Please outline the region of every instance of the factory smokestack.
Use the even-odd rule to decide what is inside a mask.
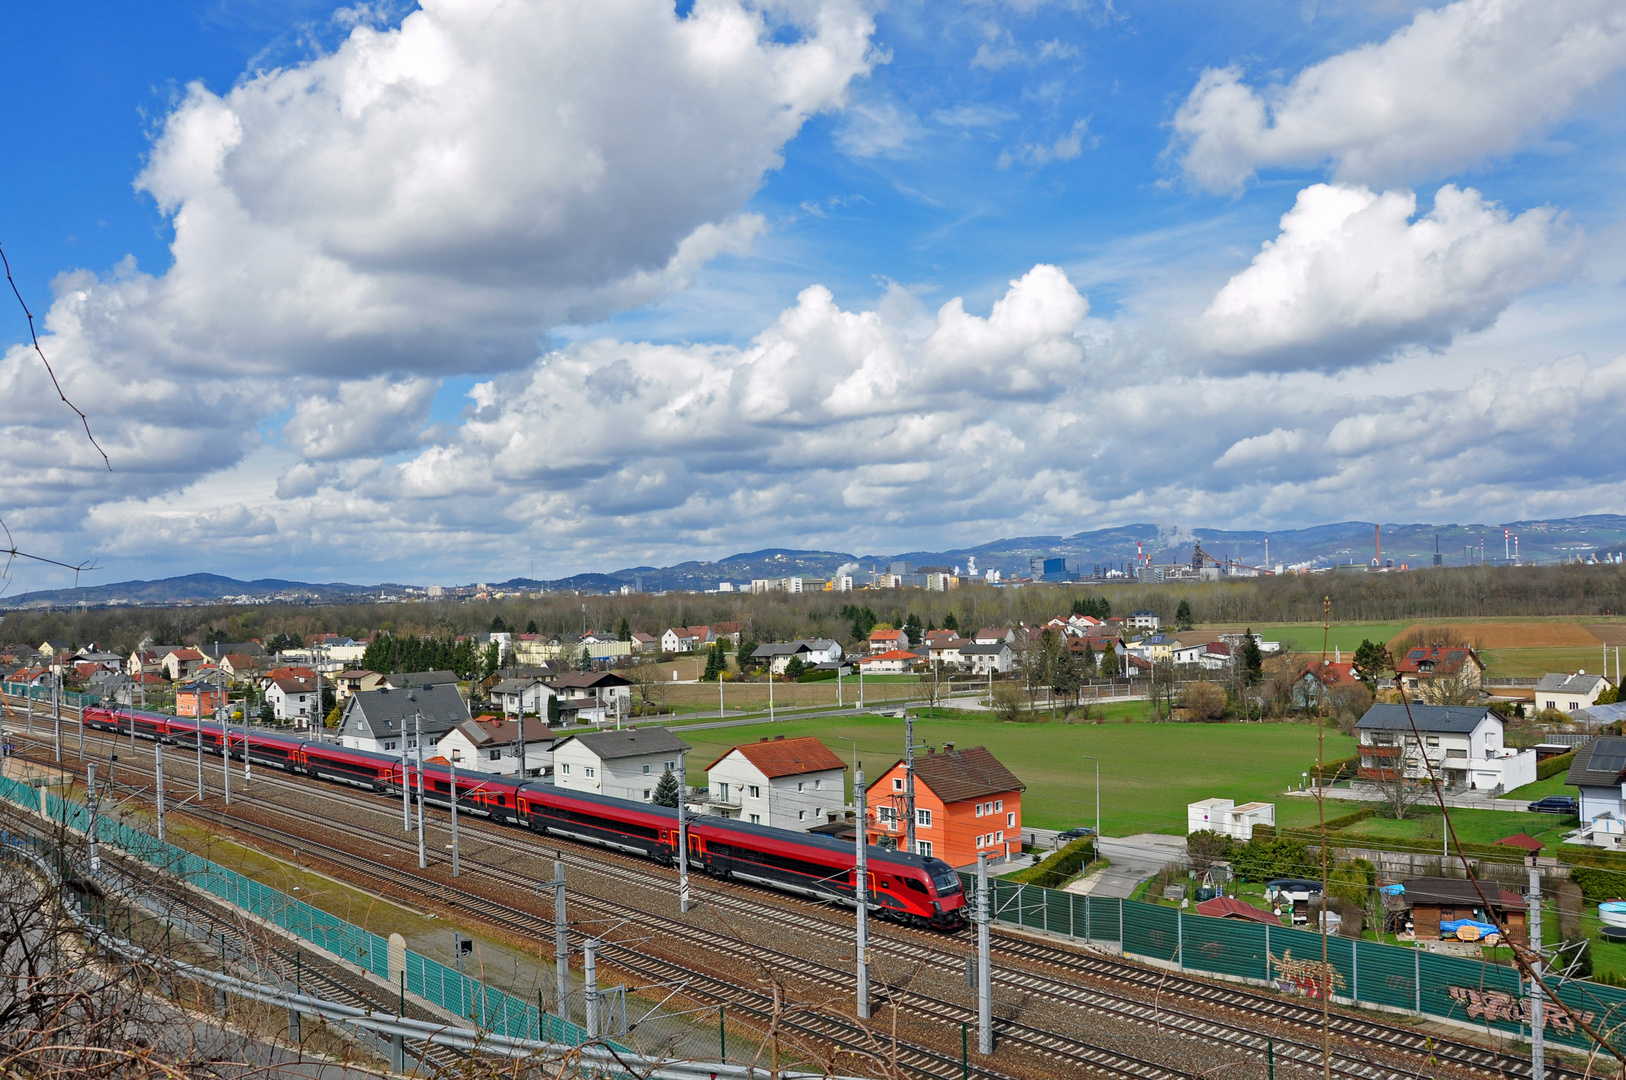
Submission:
[[[1374,528],[1375,560],[1374,565],[1381,569],[1383,565],[1381,550],[1381,525],[1375,523]]]

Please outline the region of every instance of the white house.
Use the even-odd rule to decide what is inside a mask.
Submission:
[[[469,719],[443,734],[434,745],[435,754],[464,768],[506,776],[516,775],[520,770],[520,722],[511,720],[488,722]],[[524,739],[525,777],[538,777],[546,774],[552,765],[551,747],[556,737],[549,730],[543,720],[527,719],[524,723]]]
[[[431,756],[431,749],[447,731],[471,719],[466,704],[456,685],[441,684],[398,689],[387,687],[353,693],[345,702],[338,731],[340,744],[349,748],[403,757],[416,755],[418,733],[423,733],[425,757]]]
[[[974,674],[987,675],[991,673],[1009,673],[1013,664],[1014,654],[1009,643],[1002,640],[994,643],[986,643],[977,642],[961,646],[960,651],[962,661]]]
[[[1626,737],[1606,736],[1595,739],[1577,749],[1564,783],[1578,789],[1579,818],[1583,826],[1577,839],[1593,846],[1617,849],[1626,843]]]
[[[554,784],[558,788],[645,802],[649,802],[663,772],[677,771],[679,757],[690,747],[664,727],[590,732],[568,736],[553,744],[552,750]]]
[[[641,632],[632,632],[629,644],[631,653],[651,653],[660,651],[661,641],[653,635]]]
[[[1373,705],[1356,725],[1359,736],[1360,777],[1374,781],[1391,780],[1398,772],[1413,780],[1427,780],[1430,769],[1449,786],[1507,791],[1536,781],[1536,756],[1534,750],[1519,751],[1503,746],[1503,720],[1494,712],[1485,707],[1410,705],[1384,704]]]
[[[981,645],[1003,643],[1014,643],[1016,639],[1015,631],[1009,628],[993,627],[986,627],[977,631],[972,637],[973,643]]]
[[[930,658],[934,663],[956,665],[963,663],[962,649],[972,643],[957,636],[945,638],[938,638],[930,642]]]
[[[856,663],[862,673],[874,675],[883,674],[902,674],[913,670],[924,659],[921,655],[907,650],[897,649],[865,656]]]
[[[753,659],[768,660],[775,674],[783,674],[792,657],[800,657],[804,666],[811,667],[818,664],[833,663],[841,659],[843,652],[842,646],[832,639],[800,639],[790,642],[774,642],[761,645],[752,653]]]
[[[709,788],[705,807],[711,813],[772,827],[805,830],[837,820],[845,809],[845,765],[841,759],[815,737],[787,738],[780,736],[734,747],[707,767]]]
[[[302,679],[290,678],[276,678],[268,681],[264,691],[266,702],[271,705],[274,717],[280,722],[292,722],[298,727],[303,728],[311,726],[312,717],[319,709],[315,684]]]
[[[602,723],[630,714],[631,685],[628,680],[611,672],[572,672],[549,679],[548,685],[560,702],[562,723]]]
[[[542,679],[533,678],[508,678],[497,683],[490,692],[492,702],[500,707],[505,717],[527,714],[544,717],[547,712],[547,700],[554,696],[554,691]]]
[[[1127,626],[1135,629],[1150,630],[1158,630],[1161,624],[1160,616],[1156,613],[1148,610],[1138,610],[1131,613],[1125,621]]]
[[[1534,693],[1534,709],[1538,713],[1550,708],[1567,714],[1596,704],[1598,697],[1610,684],[1601,676],[1589,675],[1583,670],[1572,675],[1564,674],[1546,674],[1539,680]]]
[[[1255,825],[1274,825],[1274,803],[1251,802],[1238,806],[1230,799],[1212,798],[1188,804],[1188,834],[1200,831],[1209,831],[1246,841],[1251,840]]]

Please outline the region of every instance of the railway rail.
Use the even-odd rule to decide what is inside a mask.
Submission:
[[[1078,1008],[1094,1010],[1136,1024],[1224,1042],[1247,1056],[1262,1059],[1271,1045],[1283,1064],[1320,1068],[1322,1012],[1317,1005],[1197,979],[1003,932],[995,936],[995,950],[1004,958],[1110,984],[1127,985],[1153,998],[1151,1002],[1059,981],[1034,971],[996,968],[996,984],[1025,995],[1035,995]],[[1334,1010],[1328,1024],[1340,1043],[1334,1050],[1335,1072],[1364,1080],[1417,1073],[1418,1068],[1444,1065],[1474,1073],[1527,1078],[1529,1061],[1513,1054],[1385,1024]],[[724,887],[696,881],[705,902],[736,913],[805,930],[807,919],[820,919],[829,932],[851,940],[851,921],[828,917],[826,906],[770,894],[779,902],[768,908],[759,902],[766,890],[736,885]],[[890,935],[872,935],[872,949],[905,961],[956,962],[964,959],[942,951],[940,937],[889,927]],[[646,862],[593,849],[592,860],[577,856],[565,860],[646,888],[655,868]],[[1095,1049],[1070,1038],[1005,1022],[1000,1037],[1053,1057]],[[482,841],[537,855],[537,846],[496,825],[465,817]],[[948,1023],[965,1022],[967,1010],[943,1001],[936,1011],[926,999],[910,1003],[923,1014]],[[347,803],[393,818],[377,801],[358,792],[323,787],[330,798],[342,794]],[[309,794],[310,787],[270,773],[255,779]],[[845,970],[823,967],[807,977],[828,982],[849,977]],[[778,954],[774,963],[806,970],[811,962]],[[1371,1060],[1378,1053],[1398,1055],[1406,1065]],[[1550,1075],[1584,1077],[1581,1072],[1550,1066]],[[332,831],[331,820],[306,817]],[[380,843],[384,834],[368,833],[362,838]],[[278,813],[301,813],[277,805]],[[396,874],[397,868],[376,864]]]

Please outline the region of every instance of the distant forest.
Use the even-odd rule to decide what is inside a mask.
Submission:
[[[659,635],[666,627],[738,621],[745,637],[759,642],[817,635],[852,643],[867,618],[901,626],[912,614],[930,628],[949,620],[968,632],[982,626],[1041,621],[1074,610],[1097,611],[1103,598],[1114,615],[1147,608],[1170,622],[1182,598],[1190,604],[1196,625],[1320,622],[1323,597],[1331,597],[1334,621],[1620,614],[1626,610],[1626,566],[1601,564],[1539,567],[1470,567],[1381,574],[1343,572],[1244,579],[1189,585],[1040,585],[1019,588],[972,586],[945,593],[910,590],[804,594],[548,595],[473,603],[445,602],[370,605],[141,608],[12,612],[0,617],[0,641],[36,645],[49,638],[128,653],[146,636],[162,644],[257,640],[285,634],[303,640],[317,633],[338,633],[359,639],[377,631],[440,637],[502,629],[579,634],[584,629],[615,633],[624,619],[631,630]]]

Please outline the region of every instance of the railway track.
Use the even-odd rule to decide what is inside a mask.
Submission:
[[[551,920],[421,874],[351,852],[334,845],[188,805],[170,809],[204,819],[212,828],[224,825],[266,843],[297,849],[303,855],[393,885],[415,902],[427,900],[465,912],[490,925],[529,938],[552,936]],[[779,1026],[877,1064],[889,1058],[911,1074],[948,1080],[966,1075],[966,1065],[958,1058],[916,1044],[881,1041],[868,1028],[828,1014],[804,1011],[778,1015]],[[774,996],[630,947],[608,938],[600,938],[599,957],[653,983],[683,987],[684,994],[704,997],[771,1023],[776,1012]],[[1001,1030],[1002,1043],[1038,1054],[1072,1070],[1139,1080],[1167,1080],[1191,1073],[1016,1024]],[[851,973],[783,952],[751,945],[719,932],[681,925],[683,939],[748,967],[767,967],[823,989],[844,992]],[[575,906],[600,914],[598,920],[640,930],[639,937],[672,932],[676,926],[664,915],[598,898],[576,895]],[[327,834],[342,833],[363,842],[415,853],[415,845],[383,839],[373,832],[306,811],[270,804],[258,808],[300,821]],[[897,1005],[916,1015],[952,1025],[975,1022],[975,1015],[963,1007],[911,992],[896,992]],[[537,879],[464,856],[464,876],[479,876],[507,890],[530,894]],[[993,1080],[1016,1080],[984,1065],[970,1065],[968,1074]],[[578,941],[592,935],[575,928],[571,933]]]
[[[220,941],[225,953],[251,965],[254,978],[293,987],[303,992],[311,992],[328,1000],[380,1013],[393,1014],[400,1010],[400,1000],[383,1001],[364,980],[315,957],[308,958],[283,944],[267,946],[266,937],[250,935],[242,924],[223,915],[217,908],[175,887],[172,879],[135,861],[125,859],[103,860],[102,875],[116,877],[115,891],[133,905],[143,907],[161,917],[191,926],[211,949]],[[406,1044],[411,1058],[444,1070],[457,1069],[470,1057],[457,1049],[409,1039]],[[21,830],[49,841],[33,820],[25,820]],[[408,1006],[407,1015],[418,1013],[418,1019],[436,1019],[430,1013]]]
[[[1193,1038],[1221,1040],[1250,1057],[1262,1060],[1270,1043],[1284,1064],[1320,1067],[1322,1010],[1313,1004],[1209,982],[1013,935],[996,934],[994,946],[999,956],[1111,984],[1128,985],[1154,998],[1151,1003],[1059,981],[1035,972],[1011,968],[996,968],[995,983],[1020,994],[1040,996],[1072,1007],[1093,1010],[1161,1032],[1177,1031]],[[1528,1077],[1529,1061],[1497,1050],[1386,1025],[1333,1010],[1328,1025],[1343,1045],[1334,1049],[1335,1072],[1362,1080],[1416,1073],[1417,1067],[1446,1065],[1480,1074]],[[820,920],[828,931],[851,941],[851,921],[828,917],[826,906],[791,899],[754,887],[709,887],[701,879],[694,882],[704,901],[731,912],[805,930],[808,919]],[[942,936],[890,927],[900,937],[872,936],[872,949],[902,960],[962,961],[941,949]],[[591,848],[594,858],[570,857],[565,861],[647,888],[654,868],[648,862]],[[540,854],[510,830],[472,817],[464,819],[482,841],[532,855]],[[1052,1055],[1082,1046],[1078,1041],[1033,1029],[1026,1032],[1001,1030],[1002,1037],[1024,1037],[1030,1050]],[[921,1013],[949,1023],[964,1022],[966,1011],[945,1001],[937,1014],[923,1000]],[[309,797],[310,786],[267,771],[255,783],[268,782]],[[386,816],[394,815],[360,792],[345,792],[347,804]],[[1418,1060],[1405,1067],[1374,1061],[1368,1055],[1381,1052]],[[1582,1073],[1550,1067],[1549,1074],[1582,1077]],[[780,902],[768,907],[758,902],[764,894]],[[825,968],[824,979],[833,971],[846,978],[845,970]],[[346,789],[324,787],[330,798]],[[378,842],[383,834],[368,833],[368,842]],[[86,731],[87,738],[116,738]],[[1264,1028],[1246,1027],[1236,1016]],[[1205,1013],[1204,1008],[1232,1019]]]

